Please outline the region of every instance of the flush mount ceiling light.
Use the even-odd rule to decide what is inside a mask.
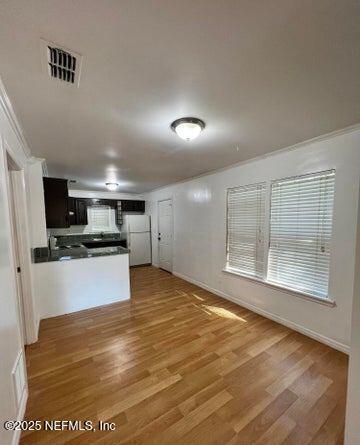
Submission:
[[[108,182],[105,184],[107,188],[111,191],[115,191],[118,188],[119,184],[114,182]]]
[[[200,119],[192,117],[184,117],[186,118],[181,118],[174,121],[171,125],[171,129],[181,138],[188,141],[196,138],[205,127],[205,122]]]

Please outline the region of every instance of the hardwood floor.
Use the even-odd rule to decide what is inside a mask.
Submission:
[[[41,321],[40,340],[26,350],[29,378],[29,399],[26,414],[26,420],[92,420],[96,426],[99,419],[117,423],[115,431],[35,431],[22,433],[21,444],[155,444],[187,445],[284,444],[316,444],[327,445],[343,443],[347,363],[347,357],[341,353],[153,267],[131,269],[132,300]]]

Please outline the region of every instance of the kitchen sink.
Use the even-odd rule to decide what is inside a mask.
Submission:
[[[117,246],[126,247],[126,241],[124,240],[103,240],[99,241],[95,240],[88,240],[90,241],[85,241],[82,243],[86,248],[91,249],[91,248],[110,247]]]

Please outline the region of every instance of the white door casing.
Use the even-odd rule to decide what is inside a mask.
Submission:
[[[20,331],[22,341],[22,345],[26,345],[26,327],[24,311],[23,288],[21,273],[20,260],[19,222],[16,211],[16,199],[14,187],[15,179],[14,175],[16,171],[15,163],[8,157],[8,188],[9,194],[8,194],[10,209],[10,213],[12,237],[11,241],[13,252],[14,267],[16,274],[16,288],[17,306],[19,319]]]
[[[168,199],[166,200],[158,201],[158,245],[159,267],[172,273],[173,261],[172,262],[173,255],[173,210],[172,199]]]

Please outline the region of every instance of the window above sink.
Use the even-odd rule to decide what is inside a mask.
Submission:
[[[119,230],[116,225],[115,210],[109,206],[103,205],[95,205],[87,207],[88,224],[85,228],[85,232],[89,233],[100,232],[115,232]]]

